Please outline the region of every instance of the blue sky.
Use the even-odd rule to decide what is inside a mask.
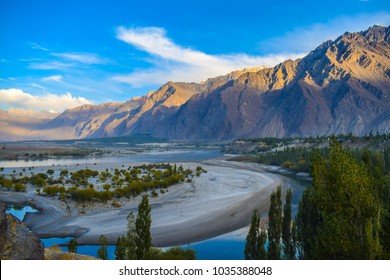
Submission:
[[[273,66],[289,58],[295,59],[306,54],[325,40],[334,39],[346,31],[358,31],[366,29],[373,24],[390,25],[390,5],[387,0],[265,1],[260,0],[232,1],[228,0],[220,1],[205,0],[189,1],[135,1],[113,0],[109,1],[69,0],[56,1],[44,0],[0,0],[0,109],[18,108],[28,110],[51,110],[59,112],[86,103],[99,103],[115,101],[124,101],[136,96],[143,95],[170,80],[175,81],[198,82],[242,68],[258,66]]]

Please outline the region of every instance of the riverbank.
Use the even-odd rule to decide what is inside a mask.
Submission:
[[[261,213],[267,213],[270,194],[283,179],[278,175],[264,172],[258,165],[220,160],[210,160],[196,163],[187,162],[182,163],[184,168],[194,168],[199,165],[208,172],[198,177],[194,176],[193,182],[180,184],[170,187],[168,192],[149,199],[152,210],[152,235],[153,245],[161,247],[180,245],[200,241],[239,229],[248,225],[254,208],[258,208]],[[56,198],[38,196],[31,192],[24,193],[2,192],[1,200],[8,202],[31,205],[40,210],[40,214],[27,214],[25,220],[26,225],[36,232],[41,237],[59,237],[72,236],[77,238],[78,244],[97,244],[99,236],[104,233],[110,244],[115,244],[117,238],[126,232],[127,226],[126,217],[130,211],[137,212],[137,207],[141,197],[120,200],[121,207],[117,208],[104,204],[84,205],[83,213],[79,213],[81,205],[67,204]],[[96,168],[106,168],[106,166],[97,164]]]

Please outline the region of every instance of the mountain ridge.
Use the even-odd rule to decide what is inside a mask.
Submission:
[[[363,135],[371,132],[390,133],[390,27],[372,26],[366,30],[358,32],[346,32],[334,40],[328,40],[304,57],[296,60],[288,60],[273,67],[263,67],[232,72],[226,75],[208,79],[201,83],[168,82],[145,96],[122,103],[113,103],[97,105],[86,105],[66,111],[40,127],[41,131],[51,129],[66,128],[66,138],[91,138],[148,133],[152,136],[182,141],[216,141],[250,137],[262,137],[309,136],[352,133],[358,135]]]

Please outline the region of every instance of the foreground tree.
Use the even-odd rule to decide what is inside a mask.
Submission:
[[[288,189],[286,195],[286,200],[283,209],[282,233],[282,237],[283,247],[284,257],[288,259],[295,259],[296,247],[294,244],[293,230],[292,219],[291,205],[292,201],[292,193],[291,189]]]
[[[330,153],[328,162],[319,153],[312,159],[312,166],[313,188],[304,192],[299,207],[297,218],[298,241],[302,258],[315,259],[374,259],[380,256],[381,250],[379,236],[380,222],[380,209],[372,179],[368,174],[366,166],[357,162],[352,155],[345,151],[334,137],[330,141]]]
[[[269,216],[268,235],[269,246],[268,247],[268,259],[273,260],[280,259],[281,253],[281,248],[280,243],[282,227],[282,209],[281,190],[281,186],[278,186],[276,192],[271,193],[271,202],[269,211],[268,216]]]
[[[69,241],[68,246],[68,252],[77,253],[77,243],[75,239],[73,239]]]
[[[138,214],[136,219],[131,211],[127,217],[127,230],[126,235],[118,238],[116,245],[115,255],[117,259],[121,260],[126,259],[130,260],[133,259],[143,260],[148,259],[151,247],[151,235],[150,231],[151,223],[151,209],[149,205],[149,201],[147,196],[143,196],[142,200],[138,207]]]
[[[125,236],[125,258],[129,260],[133,260],[138,258],[136,253],[138,245],[137,244],[137,238],[136,225],[135,218],[132,212],[131,211],[127,217],[128,224],[127,227],[127,232]]]
[[[245,259],[250,260],[258,260],[267,258],[265,247],[266,239],[266,233],[260,230],[260,217],[256,208],[253,211],[252,220],[248,234],[246,238],[245,251],[244,250]]]
[[[152,248],[149,252],[149,259],[152,260],[195,260],[196,258],[196,254],[194,250],[192,249],[185,249],[178,247],[174,247],[169,249],[166,251],[161,250],[163,249],[156,248]]]
[[[144,260],[148,258],[148,254],[151,247],[151,235],[150,231],[151,223],[151,209],[149,205],[149,201],[147,195],[143,196],[138,208],[138,214],[135,223],[135,227],[136,235],[135,242],[137,246],[136,251],[136,255],[137,259]]]
[[[107,260],[108,258],[108,253],[107,249],[108,243],[107,238],[103,235],[102,234],[99,238],[99,242],[101,246],[98,250],[97,252],[97,256],[101,259],[103,260]]]
[[[125,260],[126,258],[126,241],[125,236],[119,236],[117,240],[114,255],[116,260]]]

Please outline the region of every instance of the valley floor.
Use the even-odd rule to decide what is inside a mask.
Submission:
[[[168,191],[155,197],[149,199],[152,210],[152,242],[154,246],[162,247],[180,245],[203,240],[239,229],[248,225],[254,208],[259,209],[260,213],[264,214],[268,211],[270,194],[283,179],[281,176],[265,172],[259,165],[251,163],[230,162],[219,159],[215,159],[194,163],[188,162],[182,163],[184,168],[188,167],[195,169],[198,165],[208,171],[193,179],[192,183],[184,183],[169,187]],[[39,214],[27,214],[24,222],[41,237],[63,237],[70,236],[77,237],[78,244],[97,244],[100,235],[105,234],[110,244],[114,244],[119,236],[125,234],[127,227],[127,222],[126,218],[130,211],[136,214],[138,204],[141,200],[141,196],[129,199],[124,198],[120,199],[121,207],[115,208],[109,204],[93,203],[95,204],[78,205],[74,203],[65,203],[56,198],[35,195],[33,190],[29,189],[26,193],[2,192],[0,200],[14,203],[29,204],[41,210]],[[103,164],[93,168],[103,170],[107,167]]]

